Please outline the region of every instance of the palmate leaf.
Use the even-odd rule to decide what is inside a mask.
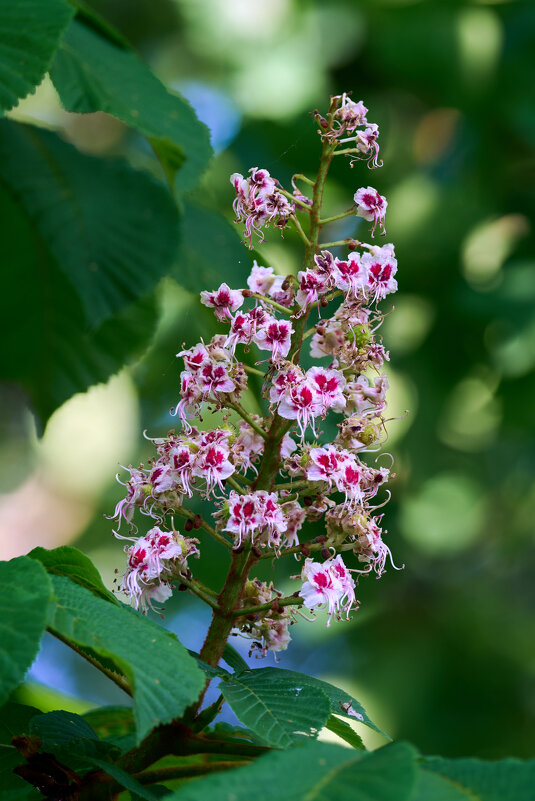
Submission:
[[[346,721],[341,719],[334,715],[332,715],[327,719],[326,728],[333,733],[358,750],[366,750],[361,738]]]
[[[444,759],[439,757],[425,758],[415,792],[414,801],[495,801],[532,801],[535,796],[535,759],[524,761],[513,759],[506,759],[495,762],[486,762],[476,759]]]
[[[51,550],[40,547],[34,548],[27,556],[40,562],[50,574],[65,576],[85,587],[98,596],[115,604],[120,605],[118,600],[105,586],[97,569],[88,557],[76,548],[69,546],[61,546]]]
[[[187,192],[196,186],[212,154],[207,128],[199,121],[190,105],[181,97],[168,91],[143,62],[132,52],[116,46],[79,22],[74,20],[63,39],[51,69],[51,77],[65,107],[68,111],[85,113],[99,111],[107,112],[129,125],[154,142],[155,151],[173,175],[182,162],[177,178],[177,189]]]
[[[0,0],[0,109],[9,110],[20,100],[34,90],[46,73],[63,33],[71,20],[75,9],[65,0]]]
[[[0,123],[0,177],[20,203],[60,268],[65,274],[80,298],[88,325],[93,328],[153,289],[172,264],[178,243],[178,214],[168,192],[147,175],[131,169],[125,162],[105,160],[84,155],[53,133],[2,119]]]
[[[52,587],[48,576],[42,565],[24,556],[5,562],[0,562],[0,585],[2,589],[0,600],[0,705],[4,704],[10,694],[22,681],[26,672],[31,665],[37,653],[42,636],[45,631],[52,594]]]
[[[199,695],[204,685],[204,676],[195,661],[173,635],[127,607],[118,607],[93,595],[90,591],[63,576],[50,576],[57,602],[49,623],[49,630],[61,639],[113,661],[129,681],[132,689],[138,742],[142,740],[150,730],[161,723],[166,723],[180,716]]]
[[[239,719],[243,723],[266,742],[280,748],[287,747],[300,740],[303,735],[317,735],[329,718],[331,705],[326,695],[322,690],[303,683],[299,685],[279,682],[276,677],[264,674],[262,670],[247,670],[226,678],[220,685],[221,692]]]
[[[169,796],[169,801],[249,801],[258,798],[267,801],[410,801],[416,775],[416,751],[405,743],[390,744],[374,752],[360,752],[324,743],[312,742],[286,751],[278,751],[261,757],[252,765],[198,780]]]
[[[42,426],[56,408],[75,393],[85,391],[89,386],[106,380],[144,350],[153,333],[157,318],[157,308],[151,297],[139,301],[105,322],[95,331],[87,331],[82,305],[74,289],[55,262],[42,239],[20,207],[0,182],[0,211],[3,223],[3,255],[8,268],[4,270],[0,313],[4,346],[0,353],[0,369],[3,378],[19,383],[24,387]]]
[[[331,684],[311,676],[294,671],[277,668],[264,668],[245,672],[239,674],[240,680],[252,673],[256,676],[253,681],[278,686],[283,690],[292,691],[293,688],[305,686],[321,690],[331,702],[329,711],[333,714],[350,719],[357,720],[385,736],[383,732],[371,721],[362,705],[354,698],[347,693]],[[349,714],[348,709],[355,714]]]

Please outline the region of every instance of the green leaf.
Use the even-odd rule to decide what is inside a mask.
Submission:
[[[283,752],[274,752],[258,758],[252,765],[194,781],[168,797],[170,801],[249,801],[258,797],[265,801],[410,801],[416,773],[414,748],[404,743],[390,744],[374,752],[360,752],[324,743],[312,742]]]
[[[533,801],[535,784],[535,759],[524,761],[513,759],[507,759],[495,762],[487,762],[476,759],[445,759],[434,757],[426,758],[422,766],[422,775],[414,801],[427,801],[428,797],[434,801]],[[426,796],[429,786],[433,788],[434,795]]]
[[[204,662],[197,653],[191,650],[188,650],[189,655],[195,660],[199,668],[211,679],[219,677],[219,678],[223,678],[227,676],[231,675],[226,669],[219,666],[214,667]]]
[[[89,724],[83,717],[64,711],[57,711],[34,717],[31,724],[32,733],[38,735],[42,741],[42,750],[53,753],[59,760],[74,767],[77,762],[89,766],[98,767],[127,789],[135,792],[142,798],[153,801],[157,798],[149,790],[145,788],[135,779],[111,761],[117,750],[115,746],[99,739],[95,732]]]
[[[83,154],[54,134],[34,127],[1,120],[0,125],[0,176],[20,202],[79,296],[89,325],[94,327],[153,289],[159,280],[169,269],[174,259],[178,242],[178,214],[169,194],[148,175],[133,170],[124,162],[91,157]]]
[[[85,587],[98,596],[119,605],[119,601],[105,586],[97,569],[88,557],[76,548],[69,546],[63,546],[50,550],[40,547],[34,548],[27,556],[39,561],[45,568],[49,574],[62,575]]]
[[[189,191],[196,186],[212,154],[207,128],[197,118],[189,103],[177,94],[169,92],[142,61],[132,52],[119,48],[75,20],[71,25],[62,41],[51,69],[51,76],[65,108],[70,111],[84,113],[103,111],[113,115],[152,140],[157,153],[174,171],[185,157],[184,166],[180,169],[177,181],[180,192]]]
[[[253,254],[240,240],[236,227],[232,225],[218,212],[207,208],[192,200],[188,200],[184,205],[180,223],[180,240],[176,262],[172,275],[181,286],[196,294],[205,289],[217,288],[223,279],[230,287],[244,287],[253,263]]]
[[[135,731],[135,725],[132,708],[124,706],[110,706],[93,709],[83,714],[83,718],[92,728],[101,739],[108,739],[129,735]]]
[[[12,702],[7,702],[0,710],[0,745],[10,745],[13,737],[24,734],[30,734],[30,723],[33,717],[42,714],[41,710],[31,706]]]
[[[2,592],[0,599],[0,706],[4,704],[10,694],[22,681],[26,672],[31,665],[37,653],[42,636],[46,628],[52,590],[49,578],[43,567],[35,561],[23,556],[7,562],[0,562],[0,585]]]
[[[252,671],[262,680],[277,684],[282,687],[290,688],[304,685],[322,690],[327,696],[330,701],[330,713],[349,719],[357,720],[387,737],[369,718],[363,706],[354,698],[340,689],[326,682],[311,676],[294,671],[277,668],[263,668]],[[349,715],[346,706],[351,703],[351,711],[357,714]]]
[[[243,659],[236,649],[229,643],[227,643],[223,652],[223,660],[237,673],[249,669],[247,662]]]
[[[138,742],[154,727],[179,717],[190,704],[197,699],[204,686],[205,679],[202,672],[176,637],[141,615],[126,607],[117,607],[97,597],[87,590],[64,576],[51,576],[57,603],[48,628],[65,642],[93,650],[96,654],[112,660],[127,677],[132,687]]]
[[[330,712],[329,698],[319,689],[302,683],[279,682],[276,676],[266,674],[261,670],[248,670],[226,678],[220,685],[221,692],[241,722],[271,745],[278,747],[287,747],[298,741],[301,734],[316,735],[326,723]]]
[[[118,750],[113,744],[100,740],[90,725],[81,716],[62,710],[58,710],[36,716],[32,719],[30,729],[32,735],[36,735],[41,739],[43,751],[52,753],[61,761],[71,764],[72,758],[77,762],[106,757],[112,752],[118,755]]]
[[[75,393],[85,391],[90,385],[106,380],[145,347],[154,329],[157,316],[155,305],[151,298],[144,299],[103,323],[95,332],[87,331],[81,302],[71,284],[59,269],[38,233],[0,181],[0,212],[2,216],[4,257],[11,267],[3,273],[3,290],[0,302],[0,312],[10,345],[0,350],[0,369],[3,377],[20,383],[26,390],[42,425],[57,407]],[[19,314],[24,307],[25,315]]]
[[[15,106],[19,99],[23,98],[35,89],[46,73],[58,45],[60,38],[74,14],[74,9],[64,0],[1,0],[0,5],[0,109],[8,110]]]
[[[361,738],[346,721],[339,718],[333,715],[331,715],[328,719],[325,727],[330,731],[358,750],[366,750]]]
[[[37,708],[16,703],[9,702],[0,709],[0,787],[2,791],[1,796],[2,801],[23,801],[34,798],[42,798],[32,786],[13,772],[14,768],[24,763],[24,758],[20,753],[11,743],[13,736],[30,735],[30,722],[35,715],[40,715],[41,711]]]

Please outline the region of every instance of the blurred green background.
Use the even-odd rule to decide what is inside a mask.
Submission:
[[[291,173],[316,171],[319,145],[309,110],[326,107],[329,95],[349,90],[370,109],[368,118],[379,124],[383,169],[370,174],[365,167],[336,163],[326,202],[333,212],[347,207],[357,187],[371,183],[388,197],[387,241],[395,243],[399,264],[399,292],[384,327],[385,344],[391,351],[392,415],[388,448],[395,457],[397,478],[385,518],[395,562],[407,565],[402,573],[391,571],[379,582],[363,578],[360,589],[361,608],[350,623],[325,628],[323,620],[293,627],[294,642],[279,664],[330,678],[354,691],[380,726],[394,736],[414,742],[426,754],[491,756],[533,756],[535,712],[535,535],[535,268],[533,218],[535,175],[535,5],[531,2],[449,2],[266,0],[92,0],[90,4],[122,31],[166,84],[184,93],[211,130],[216,156],[201,188],[184,206],[179,257],[174,272],[159,288],[160,322],[148,351],[133,368],[65,404],[53,416],[40,442],[28,413],[11,414],[21,404],[17,388],[6,385],[2,394],[2,496],[0,500],[2,559],[26,552],[35,545],[76,544],[95,560],[109,585],[124,556],[106,518],[122,495],[114,479],[118,464],[136,463],[151,454],[140,433],[164,434],[172,424],[167,410],[176,403],[179,367],[174,356],[186,339],[191,343],[217,329],[193,293],[224,280],[242,287],[252,258],[222,216],[232,219],[229,173],[263,165],[288,186]],[[86,153],[127,156],[136,166],[159,173],[145,143],[111,117],[62,112],[49,81],[11,115],[53,125]],[[125,700],[64,647],[47,639],[28,681],[25,697],[54,709],[60,691],[69,694],[71,708]],[[165,621],[188,645],[198,648],[208,615],[184,594],[169,605]],[[299,269],[300,244],[290,232],[282,240],[275,231],[257,251],[259,262],[283,272]],[[226,566],[216,545],[205,544],[198,577],[217,587]],[[329,228],[327,240],[354,235],[357,223],[345,220]],[[283,585],[298,566],[290,562],[277,571]]]

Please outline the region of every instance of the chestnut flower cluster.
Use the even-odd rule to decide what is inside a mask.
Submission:
[[[120,588],[142,609],[169,598],[172,585],[194,592],[214,609],[214,620],[205,645],[206,659],[221,652],[221,631],[245,636],[261,654],[285,650],[300,607],[327,609],[328,620],[346,618],[359,606],[354,593],[359,576],[373,572],[380,578],[392,557],[384,538],[377,495],[392,476],[388,467],[364,460],[364,454],[377,452],[384,440],[388,382],[382,367],[389,358],[378,333],[383,317],[378,304],[397,289],[397,262],[392,244],[380,246],[350,240],[322,245],[318,236],[324,222],[311,214],[322,202],[317,182],[296,175],[289,193],[264,169],[252,167],[248,179],[237,173],[230,177],[236,193],[234,208],[238,221],[244,222],[247,241],[269,223],[281,228],[292,222],[305,243],[305,262],[297,275],[279,276],[273,268],[254,263],[245,287],[233,289],[226,284],[201,292],[201,300],[226,330],[177,353],[182,363],[178,403],[173,411],[181,428],[153,441],[155,456],[146,464],[127,468],[126,495],[116,506],[117,536],[127,540],[127,569]],[[369,168],[378,166],[377,126],[366,122],[367,108],[343,95],[333,98],[327,118],[315,112],[323,148],[322,165],[338,154],[367,159]],[[231,565],[223,591],[218,594],[193,577],[187,559],[199,555],[199,540],[186,536],[194,529],[217,540],[230,553]],[[248,576],[257,560],[280,558],[287,555],[303,558],[299,590],[286,599],[274,586]],[[384,230],[386,199],[369,186],[355,191],[355,206],[335,218],[357,214]],[[248,413],[241,402],[251,373],[263,377],[262,416]],[[195,495],[212,504],[211,522],[188,509],[186,503]],[[299,540],[305,522],[324,520],[325,533],[309,542]],[[221,412],[221,426],[207,430],[202,429],[202,412],[206,409]],[[337,433],[332,441],[322,441],[322,424],[329,415],[336,421]],[[151,531],[140,537],[133,520],[136,511],[152,520]],[[317,363],[307,369],[299,363],[304,347]],[[311,217],[308,237],[297,218],[297,212]],[[348,255],[337,256],[328,248],[345,244]],[[347,567],[341,553],[355,556],[357,566]],[[185,535],[175,530],[174,519],[183,518]],[[121,523],[131,527],[130,538],[119,534]],[[311,196],[297,190],[296,181],[303,181]],[[163,528],[170,516],[171,530]],[[354,147],[340,150],[349,141]],[[316,321],[306,329],[309,317]]]

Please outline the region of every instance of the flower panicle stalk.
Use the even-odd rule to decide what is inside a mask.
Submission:
[[[216,666],[232,633],[246,638],[258,655],[286,650],[300,607],[327,609],[327,621],[346,619],[359,607],[355,592],[359,575],[383,574],[388,562],[394,566],[376,497],[393,475],[388,468],[365,461],[365,453],[379,448],[385,433],[388,381],[382,367],[389,358],[378,333],[383,317],[378,304],[397,289],[397,264],[393,244],[367,244],[350,237],[320,243],[323,226],[340,219],[361,217],[371,223],[371,238],[379,230],[384,236],[387,199],[369,185],[356,189],[351,208],[323,216],[323,193],[333,156],[346,155],[352,165],[363,160],[371,170],[379,166],[378,126],[367,121],[367,107],[344,94],[332,98],[327,114],[314,113],[322,148],[316,179],[296,174],[288,190],[264,168],[252,167],[247,175],[233,174],[235,221],[243,224],[245,241],[252,247],[254,238],[263,241],[265,228],[294,226],[304,246],[303,262],[297,276],[282,276],[272,267],[254,263],[245,288],[232,288],[226,284],[201,292],[201,301],[228,330],[183,349],[176,354],[182,361],[177,405],[172,411],[180,426],[164,437],[152,439],[156,455],[144,465],[126,467],[125,496],[115,507],[116,536],[126,541],[127,568],[119,588],[142,610],[164,602],[176,587],[193,592],[212,608],[212,619],[201,654],[203,661]],[[199,558],[203,543],[191,533],[211,537],[230,552],[230,564],[224,585],[219,595],[192,576],[192,558]],[[251,576],[257,561],[292,555],[302,560],[297,577],[301,589],[286,598],[271,584]],[[262,377],[258,406],[263,416],[247,410],[244,400],[251,374]],[[205,431],[198,425],[205,406],[222,413],[221,426]],[[311,543],[300,539],[304,525],[323,519],[326,532]],[[338,432],[332,441],[322,441],[320,425],[329,415],[336,420]],[[212,506],[212,520],[205,520],[187,505],[197,497]],[[259,354],[257,368],[239,361],[241,352]],[[300,364],[304,345],[317,363],[307,369]],[[141,535],[134,520],[150,520],[150,531]],[[334,256],[329,247],[346,247],[348,255]],[[353,554],[355,567],[347,567],[342,554]],[[174,519],[185,519],[182,533],[175,529]]]

